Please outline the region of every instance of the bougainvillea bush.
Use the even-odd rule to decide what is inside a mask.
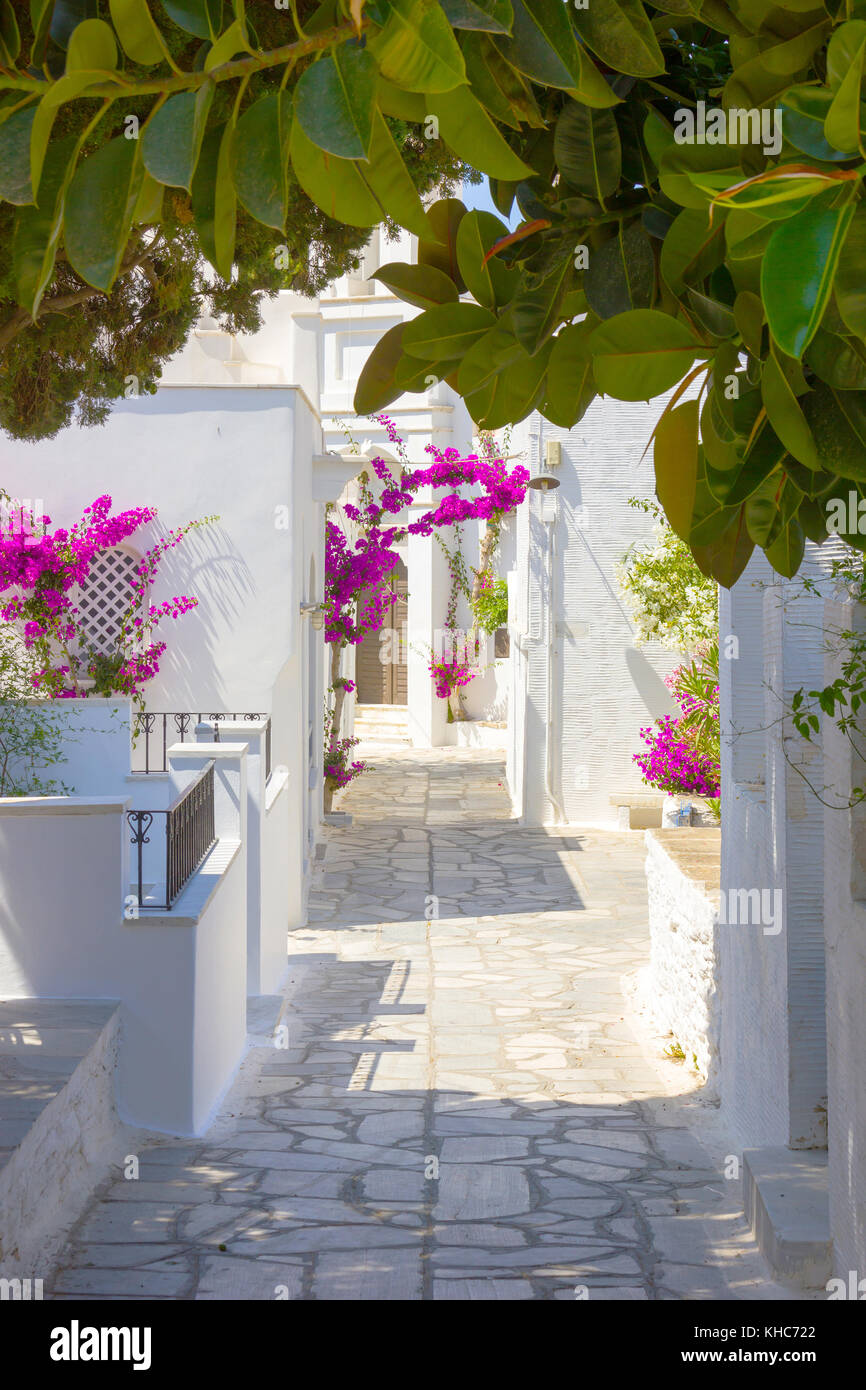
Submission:
[[[718,646],[714,644],[704,648],[693,661],[681,667],[665,680],[681,711],[678,716],[667,714],[639,733],[647,748],[633,757],[641,769],[645,783],[673,795],[697,795],[707,800],[714,815],[718,818],[720,793],[720,743],[718,667]]]
[[[345,682],[338,673],[342,648],[360,643],[368,633],[379,631],[397,596],[388,586],[388,579],[399,560],[396,544],[408,534],[432,536],[466,521],[482,520],[495,525],[525,498],[529,471],[520,464],[509,470],[504,460],[488,451],[463,457],[458,450],[425,446],[432,461],[425,467],[410,466],[404,444],[390,418],[381,414],[372,418],[385,429],[401,460],[396,473],[381,456],[370,461],[379,486],[375,495],[367,474],[361,474],[359,503],[345,503],[341,509],[348,527],[331,518],[326,522],[326,555],[324,597],[324,634],[332,649],[330,690],[334,703],[325,738],[325,768],[337,768],[339,775],[326,774],[325,807],[327,811],[349,765],[347,748],[340,757],[338,746]],[[448,489],[438,502],[413,521],[397,520],[423,487],[435,491]],[[476,489],[466,496],[461,489]]]
[[[33,695],[46,699],[125,694],[141,700],[142,686],[156,674],[167,643],[152,636],[164,618],[176,619],[197,605],[196,598],[181,594],[156,605],[147,603],[147,592],[166,553],[176,547],[193,528],[209,523],[214,517],[194,521],[167,533],[145,554],[132,574],[128,608],[122,617],[116,650],[107,653],[97,650],[89,640],[76,601],[77,587],[86,584],[97,556],[118,545],[158,516],[155,508],[139,507],[111,516],[112,498],[105,494],[94,501],[72,527],[50,530],[50,516],[0,535],[0,593],[11,593],[0,609],[0,619],[20,632],[31,666],[29,678]]]

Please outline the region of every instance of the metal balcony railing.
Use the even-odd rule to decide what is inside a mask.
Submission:
[[[141,712],[134,715],[132,745],[132,772],[140,774],[165,773],[168,769],[167,750],[175,742],[194,742],[196,724],[203,722],[216,724],[214,741],[219,741],[219,723],[227,721],[256,721],[267,718],[265,741],[265,774],[267,779],[271,772],[271,721],[269,716],[258,713]]]
[[[135,869],[136,894],[139,908],[168,910],[215,843],[214,782],[215,761],[211,760],[205,766],[194,782],[179,795],[167,810],[132,810],[126,814],[136,852]],[[144,846],[150,843],[150,831],[156,816],[165,817],[165,899],[157,901],[150,896],[145,904]]]

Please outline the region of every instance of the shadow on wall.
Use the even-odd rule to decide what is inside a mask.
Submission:
[[[627,667],[635,688],[652,719],[660,718],[667,714],[677,714],[677,707],[675,702],[663,680],[640,650],[632,646],[625,649],[625,658]]]

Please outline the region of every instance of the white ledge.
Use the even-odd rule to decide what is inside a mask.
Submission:
[[[151,911],[145,908],[137,918],[124,919],[122,925],[126,928],[156,925],[161,926],[189,927],[197,926],[241,849],[241,841],[237,839],[220,838],[185,886],[171,909]]]
[[[58,796],[41,796],[0,798],[0,816],[45,816],[123,814],[131,805],[129,797],[93,797],[56,795]]]

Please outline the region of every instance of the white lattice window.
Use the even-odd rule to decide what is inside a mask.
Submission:
[[[79,629],[85,641],[99,653],[106,655],[116,651],[121,635],[123,618],[129,610],[132,597],[132,583],[141,558],[121,548],[113,548],[102,553],[92,561],[88,580],[80,587],[77,602],[79,617]]]

